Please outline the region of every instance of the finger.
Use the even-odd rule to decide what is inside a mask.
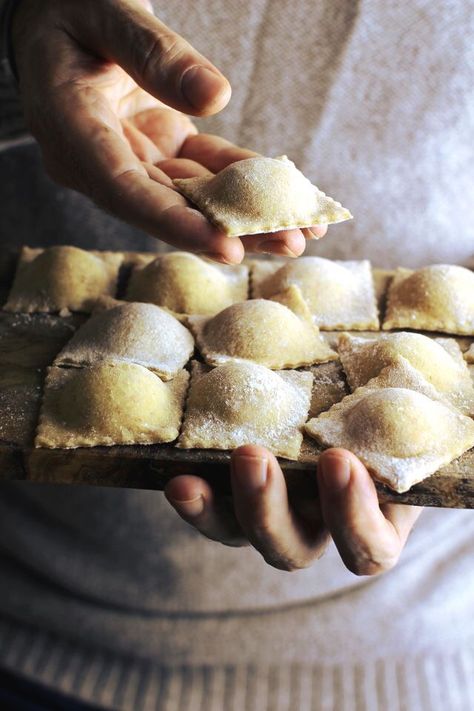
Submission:
[[[154,164],[163,159],[163,155],[152,141],[144,134],[135,127],[132,122],[126,119],[121,119],[124,135],[128,141],[132,150],[141,162],[145,162]]]
[[[269,564],[279,569],[289,571],[308,567],[314,559],[320,557],[324,551],[327,539],[326,533],[315,517],[314,521],[297,517],[290,506],[285,479],[276,458],[265,448],[254,445],[246,445],[234,451],[232,457],[232,487],[236,517],[249,540]]]
[[[82,46],[92,51],[95,55],[117,63],[146,91],[175,109],[198,116],[213,114],[222,109],[229,101],[231,92],[230,84],[214,65],[198,52],[185,40],[146,10],[130,0],[87,0],[80,3],[69,3],[65,5],[64,18],[68,33]]]
[[[253,151],[239,147],[221,137],[208,134],[198,134],[189,136],[183,143],[179,156],[184,158],[188,158],[197,162],[209,169],[212,173],[217,173],[231,163],[248,158],[256,157],[258,154]]]
[[[140,112],[134,115],[130,120],[136,127],[141,132],[147,136],[155,145],[159,150],[163,158],[171,158],[178,155],[185,140],[191,135],[198,133],[196,128],[187,116],[171,109],[156,108]]]
[[[246,252],[253,252],[263,254],[272,254],[278,256],[284,256],[294,258],[299,256],[305,251],[306,245],[306,241],[301,230],[298,229],[284,230],[278,232],[255,235],[241,236]]]
[[[228,263],[238,263],[243,259],[244,251],[240,240],[230,239],[213,226],[196,210],[189,207],[185,199],[175,190],[169,187],[170,179],[161,171],[155,172],[152,179],[119,132],[121,128],[103,98],[92,90],[87,91],[68,86],[55,93],[55,101],[62,105],[61,120],[45,127],[36,125],[40,144],[44,148],[45,161],[53,178],[88,195],[104,208],[115,215],[178,248],[212,256],[216,260]],[[52,130],[56,139],[53,143],[49,140]]]
[[[158,162],[157,166],[172,179],[177,178],[187,178],[207,176],[212,175],[209,171],[200,164],[188,159],[178,158],[170,158]]]
[[[244,546],[249,544],[234,514],[230,503],[226,504],[225,500],[215,497],[211,487],[206,481],[198,477],[185,475],[175,477],[166,485],[164,492],[167,499],[183,520],[190,524],[208,538],[233,546]]]
[[[149,178],[154,181],[171,189],[174,189],[173,182],[171,178],[163,171],[156,165],[151,163],[147,163],[143,162],[142,164],[145,169],[147,173]]]
[[[401,543],[402,548],[403,548],[417,520],[423,511],[423,507],[387,503],[380,506],[382,512],[385,517],[391,524],[397,532]]]
[[[321,455],[318,465],[318,481],[323,517],[344,562],[351,571],[358,575],[371,575],[380,573],[390,569],[397,563],[408,534],[421,512],[418,507],[396,506],[380,508],[374,483],[365,466],[349,451],[337,448],[327,450]]]
[[[226,264],[239,264],[245,255],[244,248],[241,241],[236,238],[230,239],[207,221],[202,214],[195,210],[187,207],[183,209],[180,204],[167,209],[160,215],[159,224],[156,234],[162,240],[182,250],[190,251],[207,257],[212,260]]]
[[[328,229],[327,225],[321,225],[317,226],[313,226],[308,228],[301,229],[306,239],[312,240],[317,239],[324,237]]]

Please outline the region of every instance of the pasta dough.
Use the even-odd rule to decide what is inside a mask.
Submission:
[[[117,303],[113,307],[94,314],[77,332],[56,358],[55,365],[83,366],[109,360],[135,363],[150,369],[166,381],[172,378],[184,367],[194,351],[194,340],[190,332],[168,312],[153,304],[139,303]]]
[[[450,402],[465,414],[474,414],[474,386],[458,345],[453,339],[439,339],[435,340],[421,334],[404,332],[383,335],[378,340],[369,340],[344,334],[339,337],[338,351],[352,391],[365,384],[386,366],[393,362],[397,355],[402,355],[414,367]]]
[[[88,447],[102,445],[148,444],[173,441],[178,437],[189,374],[181,370],[171,382],[165,383],[156,375],[139,365],[127,363],[100,363],[89,368],[50,368],[47,376],[43,403],[35,443],[35,447],[60,448]]]
[[[397,269],[388,293],[387,313],[383,326],[384,331],[395,328],[409,328],[418,330],[435,331],[456,334],[474,335],[474,274],[469,270],[459,266],[442,264],[424,267],[415,271],[401,268]]]
[[[71,246],[55,246],[45,249],[33,249],[23,246],[14,281],[5,309],[14,312],[61,312],[66,314],[70,311],[91,312],[96,299],[102,295],[115,295],[119,269],[123,258],[121,253],[103,252],[90,252]]]
[[[331,224],[352,218],[349,211],[310,183],[286,156],[271,158],[259,156],[232,163],[216,175],[174,180],[173,182],[182,193],[200,209],[207,218],[230,237],[259,233],[267,233],[285,229]]]
[[[303,257],[285,263],[255,262],[252,271],[252,293],[254,297],[268,298],[292,285],[298,286],[309,307],[315,323],[319,328],[327,330],[378,330],[379,322],[370,265],[369,261],[333,261],[318,257]]]
[[[309,314],[309,320],[297,315],[286,306],[275,301],[256,299],[232,305],[212,318],[200,317],[189,317],[189,323],[205,361],[211,365],[220,365],[230,360],[245,360],[254,362],[272,369],[294,368],[337,359],[337,355],[320,336],[317,328],[313,325]],[[306,306],[303,300],[302,307]]]
[[[382,369],[378,375],[367,382],[366,387],[373,389],[378,388],[395,387],[413,390],[420,393],[433,400],[441,402],[453,411],[459,413],[459,411],[445,395],[438,390],[403,356],[397,355],[388,366]]]
[[[360,458],[374,476],[398,492],[407,491],[411,486],[429,476],[474,446],[474,421],[438,400],[441,396],[401,357],[394,365],[387,366],[379,376],[306,424],[305,431],[324,446],[330,447],[334,446],[347,448]],[[393,386],[394,383],[401,383],[417,390],[401,386]],[[437,400],[427,397],[426,392],[431,393]]]
[[[291,459],[297,459],[302,441],[301,429],[306,419],[310,404],[312,384],[312,374],[308,372],[285,371],[276,373],[258,364],[229,362],[211,370],[199,363],[193,362],[192,377],[182,430],[177,446],[182,448],[231,449],[247,443],[259,444],[268,447],[274,454]]]
[[[177,314],[191,314],[214,315],[231,304],[246,299],[248,295],[248,268],[242,265],[236,266],[217,265],[191,254],[180,252],[173,252],[159,256],[142,269],[136,269],[131,275],[126,296],[127,300],[134,301],[150,302],[167,309]]]

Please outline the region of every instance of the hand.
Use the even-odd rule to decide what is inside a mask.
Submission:
[[[214,227],[175,190],[171,178],[190,177],[218,171],[230,163],[256,154],[214,136],[200,135],[186,114],[204,116],[219,112],[229,101],[231,88],[224,76],[188,43],[153,16],[148,0],[22,0],[13,18],[13,43],[26,119],[41,148],[47,173],[57,182],[86,194],[104,209],[176,247],[205,255],[222,262],[239,263],[244,255],[243,240],[230,239]],[[296,256],[304,251],[306,237],[314,236],[308,231],[289,230],[279,233],[244,238],[245,249]],[[322,237],[325,228],[314,228],[313,233]]]
[[[164,493],[181,517],[210,539],[235,546],[252,544],[269,564],[281,570],[290,571],[307,567],[323,554],[330,537],[334,540],[343,561],[349,570],[358,575],[374,575],[388,570],[396,564],[411,530],[422,510],[418,507],[392,504],[379,504],[373,481],[364,465],[349,451],[342,449],[328,449],[320,457],[317,471],[318,497],[314,479],[308,479],[309,490],[294,498],[290,495],[281,469],[275,457],[265,448],[247,444],[233,452],[231,469],[233,500],[233,510],[227,501],[215,497],[208,483],[199,477],[179,476],[169,481]]]

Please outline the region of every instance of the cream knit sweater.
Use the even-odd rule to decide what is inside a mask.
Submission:
[[[357,578],[345,570],[333,547],[311,569],[288,574],[269,568],[252,549],[230,549],[206,540],[177,518],[159,493],[91,488],[11,484],[0,487],[0,665],[109,709],[172,711],[257,711],[356,710],[464,711],[474,706],[474,567],[472,551],[474,516],[471,511],[425,510],[396,569],[377,579]],[[474,256],[472,140],[472,6],[464,0],[396,2],[378,0],[246,1],[199,0],[195,3],[163,3],[158,15],[188,38],[226,73],[234,87],[232,102],[222,114],[200,123],[203,130],[213,131],[271,156],[286,152],[316,184],[346,204],[356,216],[352,222],[330,228],[329,236],[311,247],[316,254],[338,258],[370,257],[379,266],[414,265],[439,261],[466,263]],[[34,143],[0,151],[0,232],[3,243],[70,243],[99,248],[156,248],[156,242],[100,213],[82,197],[55,186],[44,176]],[[11,106],[3,114],[0,104],[0,127],[9,125]]]

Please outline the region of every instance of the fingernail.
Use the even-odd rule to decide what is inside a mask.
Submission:
[[[321,225],[313,226],[309,228],[310,230],[314,235],[316,239],[320,239],[320,238],[324,237],[327,232],[328,228],[328,224],[323,224]]]
[[[254,494],[265,486],[267,477],[267,460],[261,457],[240,455],[234,458],[233,463],[233,473],[240,487],[249,494]]]
[[[213,103],[222,92],[225,87],[225,81],[222,75],[216,73],[204,66],[196,65],[186,70],[181,79],[181,89],[184,97],[193,107],[200,110]]]
[[[180,501],[173,499],[171,501],[174,506],[179,510],[179,512],[186,516],[193,517],[200,515],[204,509],[204,499],[202,495],[195,498],[190,500]]]
[[[349,484],[351,473],[351,462],[346,458],[338,456],[322,456],[320,463],[321,474],[325,488],[332,493],[338,493],[344,490]]]
[[[289,249],[286,245],[282,244],[279,240],[267,240],[258,244],[257,248],[259,252],[267,254],[277,254],[283,256],[287,256],[293,258],[298,257],[298,254]]]

